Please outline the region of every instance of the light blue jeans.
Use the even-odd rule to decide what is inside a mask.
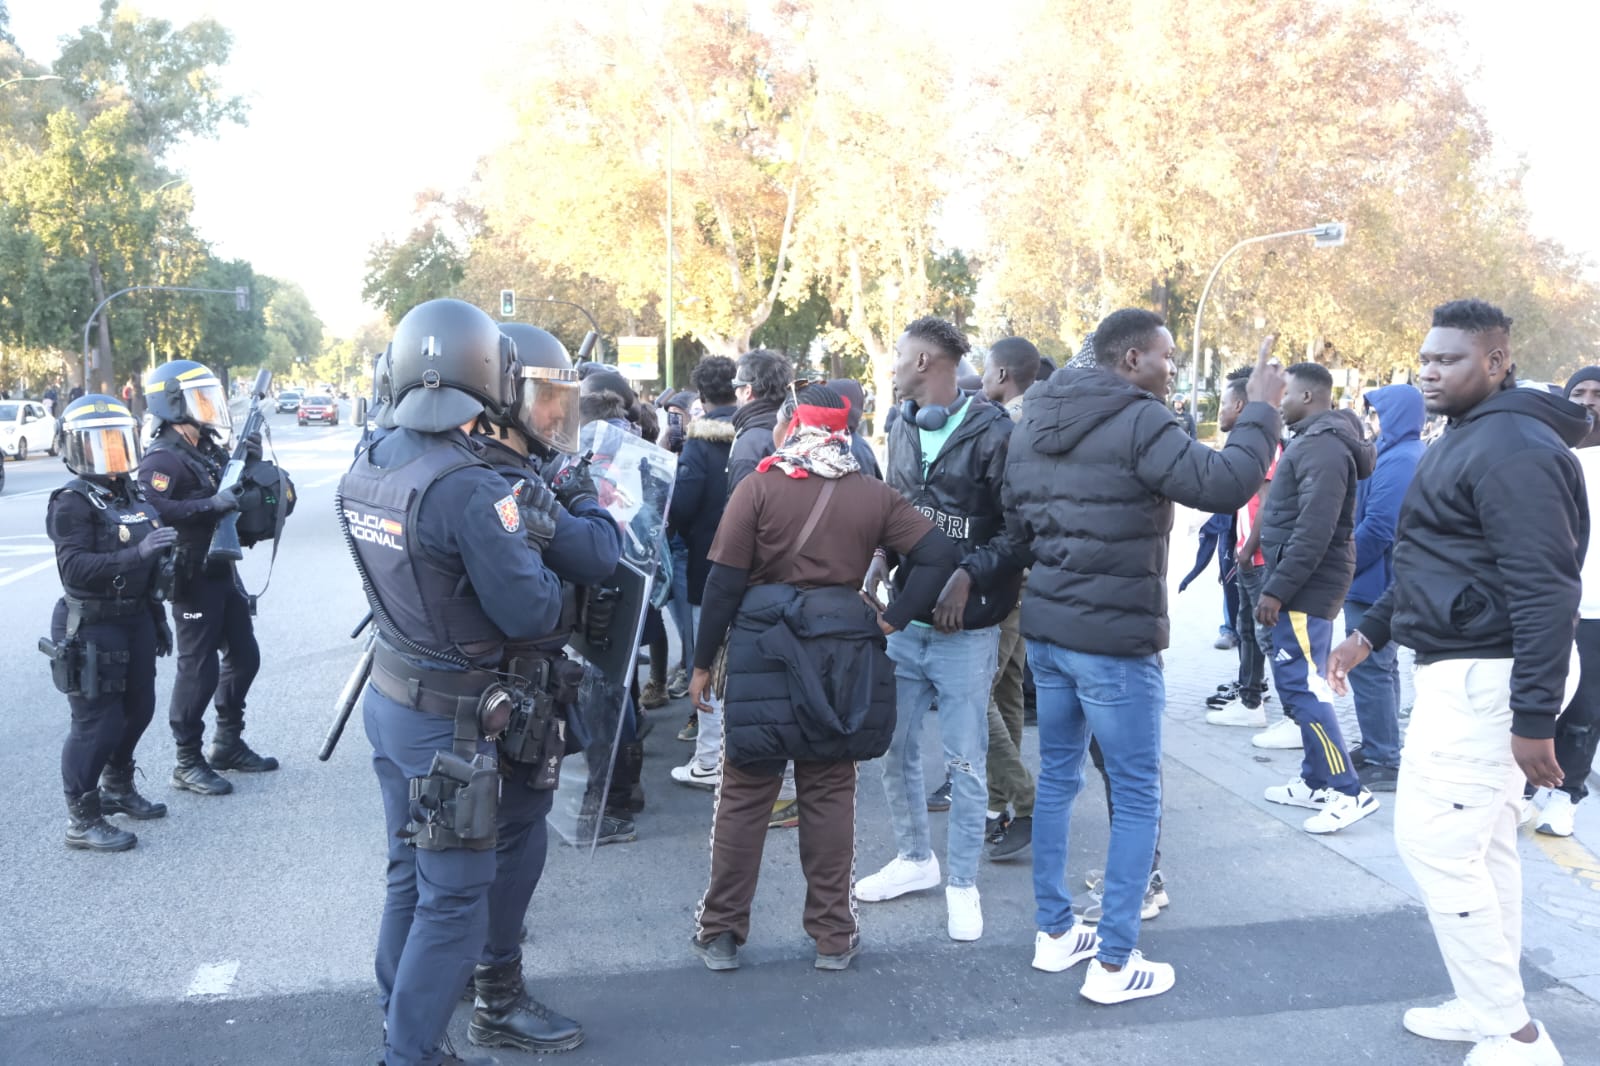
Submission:
[[[1391,640],[1381,651],[1372,651],[1364,662],[1349,672],[1349,684],[1361,733],[1362,753],[1367,763],[1397,769],[1400,764],[1401,742],[1399,720],[1401,689],[1398,661],[1399,645]],[[1347,600],[1344,606],[1345,631],[1347,636],[1358,628],[1370,606]]]
[[[951,807],[948,816],[947,860],[948,884],[954,887],[974,886],[983,842],[987,803],[988,701],[997,665],[999,626],[947,634],[922,626],[913,625],[888,637],[888,654],[895,664],[898,716],[891,746],[882,760],[883,778],[900,858],[922,862],[932,855],[921,742],[925,714],[936,702],[946,767],[953,783]]]
[[[1049,643],[1029,640],[1028,655],[1036,686],[1040,757],[1033,827],[1033,873],[1037,928],[1049,934],[1064,933],[1075,924],[1066,870],[1072,806],[1081,788],[1090,734],[1098,740],[1110,782],[1113,812],[1105,875],[1098,959],[1108,965],[1123,965],[1137,944],[1141,909],[1150,878],[1161,812],[1161,726],[1166,694],[1160,656],[1118,657],[1075,652]]]

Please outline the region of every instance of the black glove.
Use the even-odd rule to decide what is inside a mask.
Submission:
[[[547,548],[555,533],[557,516],[561,509],[561,504],[550,488],[537,478],[519,480],[511,492],[518,505],[527,537],[536,550],[542,552]]]
[[[246,462],[252,462],[259,461],[263,456],[262,436],[259,431],[244,439]]]
[[[599,587],[591,587],[587,590],[584,617],[585,636],[589,641],[599,647],[609,647],[611,636],[611,627],[615,617],[616,604],[620,594],[614,589]]]
[[[138,559],[142,562],[147,561],[160,552],[171,547],[177,542],[178,536],[176,529],[169,527],[158,527],[140,541],[137,546]]]
[[[171,654],[174,649],[174,639],[172,631],[164,613],[158,611],[154,613],[155,633],[155,653],[158,658],[165,657]]]
[[[586,456],[575,464],[563,468],[556,474],[551,486],[557,499],[569,512],[574,511],[579,504],[585,500],[591,500],[598,503],[597,489],[591,473],[589,456]]]
[[[225,514],[239,509],[240,504],[237,486],[221,490],[208,501],[209,508],[213,513]]]

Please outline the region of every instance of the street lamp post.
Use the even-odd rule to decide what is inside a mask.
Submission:
[[[1306,228],[1263,235],[1239,241],[1224,253],[1207,278],[1198,303],[1194,322],[1191,367],[1192,381],[1191,385],[1190,408],[1198,421],[1199,415],[1201,332],[1202,317],[1209,291],[1219,273],[1230,257],[1247,246],[1287,237],[1313,236],[1316,247],[1335,247],[1344,243],[1346,232],[1345,224],[1340,222],[1327,222]]]
[[[163,285],[143,285],[127,287],[112,293],[97,304],[86,322],[83,332],[82,376],[85,393],[91,389],[90,331],[104,308],[116,297],[138,291],[158,291],[229,295],[235,297],[236,309],[242,311],[249,310],[250,294],[248,288],[221,289]]]
[[[65,79],[61,76],[52,74],[43,74],[45,75],[27,76],[20,76],[12,78],[0,84],[0,90],[15,84],[25,82],[61,81]]]

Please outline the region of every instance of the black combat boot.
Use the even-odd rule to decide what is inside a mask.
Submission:
[[[510,1047],[537,1053],[562,1052],[577,1048],[583,1042],[584,1032],[578,1023],[555,1012],[528,996],[523,981],[520,956],[512,962],[496,965],[478,965],[474,972],[476,1005],[468,1030],[469,1040],[475,1045],[486,1047]]]
[[[137,820],[150,820],[164,817],[168,812],[165,804],[148,800],[137,791],[134,782],[135,765],[130,763],[123,767],[107,765],[102,773],[99,792],[102,811],[106,814],[123,813]]]
[[[199,745],[178,748],[177,764],[172,773],[172,784],[177,788],[203,795],[226,795],[233,791],[233,785],[215,772],[204,756]]]
[[[217,712],[217,721],[209,756],[210,765],[219,770],[234,770],[242,772],[263,772],[274,771],[279,768],[278,760],[273,757],[259,755],[242,740],[243,714],[219,708]]]
[[[114,826],[106,821],[102,811],[99,791],[94,790],[68,800],[69,824],[65,839],[66,847],[102,851],[121,851],[131,849],[138,841],[133,833]]]

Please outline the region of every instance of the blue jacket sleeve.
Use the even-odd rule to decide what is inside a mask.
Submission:
[[[1355,573],[1361,574],[1377,563],[1394,544],[1401,505],[1410,479],[1410,472],[1403,461],[1386,462],[1380,457],[1367,489],[1365,509],[1353,535],[1356,549]]]
[[[587,500],[580,503],[575,511],[562,510],[557,517],[555,534],[543,554],[543,561],[559,578],[577,585],[594,585],[605,581],[615,570],[620,556],[621,536],[615,521],[596,501]]]
[[[449,525],[444,541],[446,550],[458,554],[477,597],[490,619],[509,639],[530,639],[546,634],[561,608],[561,582],[531,545],[522,526],[507,530],[496,505],[511,493],[503,478],[487,467],[464,470],[446,481],[459,481],[460,490],[442,495],[441,504],[465,497],[465,506],[445,510]]]
[[[678,466],[669,511],[669,525],[675,529],[681,530],[692,526],[700,512],[707,471],[705,465],[709,449],[699,441],[692,439],[686,441]]]

